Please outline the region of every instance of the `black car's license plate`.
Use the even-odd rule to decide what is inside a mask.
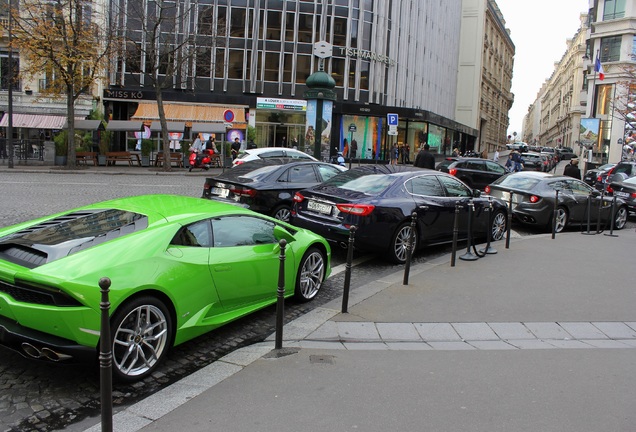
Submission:
[[[316,212],[323,214],[331,214],[332,210],[332,206],[327,204],[320,203],[315,201],[308,201],[307,208],[308,210]]]
[[[625,198],[629,197],[629,193],[618,191],[614,191],[614,194],[618,197]]]

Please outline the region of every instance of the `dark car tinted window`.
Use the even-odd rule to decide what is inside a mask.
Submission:
[[[343,172],[336,176],[328,180],[321,185],[324,187],[336,187],[365,193],[371,195],[377,195],[388,188],[396,179],[392,176],[384,174],[371,174],[366,171],[353,169],[348,171]]]
[[[505,168],[495,162],[487,161],[485,162],[487,171],[490,172],[497,173],[503,175],[505,172]]]
[[[321,181],[325,181],[338,174],[342,172],[342,171],[336,168],[329,165],[318,165],[318,169],[319,173],[322,178]]]
[[[446,194],[447,196],[456,197],[468,197],[472,196],[471,190],[461,182],[453,177],[439,176],[439,180],[445,188]]]
[[[468,169],[484,171],[484,166],[483,161],[470,161],[467,163],[467,167]]]
[[[420,176],[408,180],[405,184],[405,186],[408,192],[415,195],[430,196],[445,196],[444,190],[439,182],[435,176]]]
[[[263,159],[270,158],[278,158],[286,156],[282,150],[274,150],[272,151],[264,152],[259,154],[258,156]]]
[[[315,171],[311,165],[302,165],[293,167],[288,170],[290,182],[307,183],[314,183],[319,182]]]
[[[634,173],[633,169],[635,165],[634,164],[626,163],[619,163],[615,168],[612,174],[624,173],[631,177],[632,175],[633,177]]]

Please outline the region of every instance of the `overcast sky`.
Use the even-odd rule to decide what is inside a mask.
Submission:
[[[529,2],[517,0],[496,0],[505,20],[515,47],[515,51],[512,86],[512,92],[515,96],[513,105],[509,113],[510,123],[508,134],[515,132],[521,135],[523,118],[527,112],[528,106],[534,101],[543,82],[550,77],[554,69],[554,63],[559,61],[567,49],[566,40],[573,37],[580,26],[580,13],[588,11],[588,0],[533,0]]]

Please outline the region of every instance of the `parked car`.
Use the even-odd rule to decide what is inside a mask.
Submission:
[[[260,213],[266,214],[283,221],[289,221],[290,212],[295,192],[323,182],[345,170],[345,167],[323,162],[284,158],[274,158],[247,162],[214,177],[206,178],[204,185],[202,197],[241,206]]]
[[[591,186],[595,187],[597,183],[600,185],[604,183],[604,180],[611,168],[612,168],[617,164],[613,163],[609,163],[600,166],[596,168],[592,169],[586,171],[583,177],[583,181],[587,184]]]
[[[577,156],[573,149],[569,147],[558,147],[556,150],[558,154],[559,158],[559,160],[568,160],[577,157]]]
[[[510,143],[506,144],[506,148],[511,151],[515,150],[521,153],[527,152],[529,148],[528,144],[524,142],[513,142],[515,143]]]
[[[490,160],[479,158],[447,158],[436,166],[436,170],[448,173],[456,177],[462,181],[470,188],[477,188],[483,190],[489,184],[506,173],[505,166]]]
[[[407,166],[365,165],[342,173],[319,185],[296,193],[292,210],[291,224],[308,229],[339,245],[347,245],[351,227],[356,225],[355,248],[361,250],[384,255],[392,262],[401,263],[406,262],[407,242],[411,234],[412,212],[417,214],[414,252],[428,245],[452,241],[456,205],[460,208],[458,223],[458,238],[467,239],[468,203],[474,202],[473,237],[485,238],[490,230],[493,240],[500,240],[506,231],[507,215],[505,204],[490,197],[481,196],[480,190],[473,190],[453,176],[437,171]],[[493,212],[485,211],[491,201],[493,206]]]
[[[26,357],[63,363],[91,360],[96,361],[100,336],[100,281],[104,276],[110,279],[110,329],[114,378],[124,381],[140,380],[156,370],[170,348],[276,302],[280,260],[279,240],[286,239],[285,294],[306,302],[316,297],[330,271],[330,246],[324,239],[313,233],[246,209],[198,198],[172,195],[145,195],[102,202],[0,229],[0,344],[17,351]]]
[[[595,188],[602,191],[607,190],[607,186],[612,182],[616,181],[617,182],[636,176],[636,161],[621,161],[604,174],[599,174],[594,185]]]
[[[538,153],[530,152],[522,153],[521,156],[523,160],[523,171],[536,171],[545,172],[549,170],[549,161],[548,156]]]
[[[541,151],[541,154],[545,154],[549,156],[550,158],[550,165],[551,163],[550,169],[552,169],[558,164],[559,160],[559,158],[558,154],[554,148],[550,147],[543,147]]]
[[[242,151],[232,163],[233,167],[253,160],[273,158],[288,158],[304,160],[308,160],[318,161],[314,157],[299,150],[291,148],[279,147],[262,147],[260,148],[249,149]]]
[[[552,231],[553,218],[556,213],[556,232],[561,232],[567,227],[585,225],[589,219],[591,223],[596,224],[600,206],[601,223],[608,225],[611,213],[612,198],[604,196],[599,192],[580,180],[569,177],[538,172],[519,172],[506,175],[487,187],[486,192],[508,203],[512,193],[512,216],[514,220],[524,224],[536,226]],[[613,223],[615,229],[620,230],[625,226],[628,216],[626,202],[618,199]],[[559,189],[559,200],[555,209],[556,189]],[[590,206],[593,211],[588,212],[588,196],[590,200]]]
[[[636,212],[636,176],[620,181],[614,181],[608,185],[608,192],[611,196],[615,196],[623,201],[627,204],[628,208],[631,212]]]

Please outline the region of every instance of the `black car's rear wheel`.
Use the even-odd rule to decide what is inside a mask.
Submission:
[[[317,294],[322,286],[325,276],[326,258],[323,252],[312,246],[304,255],[299,268],[297,278],[294,296],[297,301],[306,302],[313,299]]]
[[[125,304],[112,316],[112,337],[113,375],[117,380],[127,382],[139,380],[149,375],[156,369],[166,356],[172,342],[172,319],[167,307],[158,299],[148,296],[141,296]]]
[[[290,206],[286,205],[279,205],[273,210],[272,215],[275,219],[281,220],[285,222],[290,222],[291,210]]]
[[[502,210],[497,210],[492,218],[491,233],[491,241],[498,241],[503,239],[506,233],[507,229],[507,218],[505,212]]]
[[[613,223],[614,225],[614,229],[619,230],[620,230],[624,228],[627,222],[628,215],[628,211],[627,207],[623,206],[619,207],[615,214]]]
[[[402,223],[397,229],[392,238],[388,251],[388,259],[395,263],[401,264],[405,263],[407,254],[407,247],[412,230],[410,223]],[[414,238],[412,250],[413,251],[417,250],[417,234],[412,238]]]

